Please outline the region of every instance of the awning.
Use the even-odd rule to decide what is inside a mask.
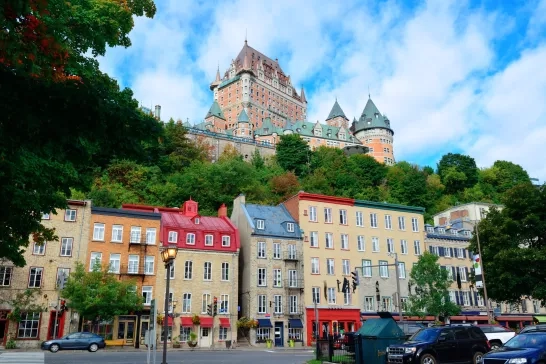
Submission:
[[[531,316],[506,316],[500,315],[495,317],[497,321],[521,321],[529,321],[529,322],[533,320],[533,317]]]
[[[191,327],[193,326],[193,322],[191,317],[181,317],[181,327]]]
[[[212,328],[213,326],[213,317],[200,317],[200,326],[203,328]]]
[[[173,317],[169,316],[167,316],[167,326],[173,326]]]
[[[303,328],[303,325],[301,319],[289,319],[289,328]]]
[[[534,317],[533,315],[534,320],[535,320],[539,323],[546,323],[546,316],[539,316],[535,315]]]
[[[270,319],[257,319],[259,327],[264,328],[271,328],[273,327],[271,323]]]
[[[223,328],[230,327],[231,327],[230,323],[230,319],[228,318],[219,318],[220,323],[220,327],[225,327]]]

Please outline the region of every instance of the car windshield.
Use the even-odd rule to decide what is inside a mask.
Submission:
[[[546,334],[521,334],[514,337],[510,340],[504,344],[505,347],[517,349],[524,348],[542,348],[546,346]]]
[[[428,342],[435,341],[437,338],[440,331],[441,330],[428,328],[427,329],[423,329],[417,332],[412,336],[410,337],[409,341],[419,341]]]

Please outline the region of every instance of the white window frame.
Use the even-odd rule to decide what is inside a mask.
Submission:
[[[131,226],[130,235],[130,243],[136,244],[140,244],[141,242],[141,227],[137,226]]]
[[[266,287],[267,285],[267,268],[260,267],[258,268],[257,281],[257,286],[260,287]]]
[[[178,232],[176,231],[169,231],[168,234],[168,242],[171,243],[177,243],[178,241]]]
[[[312,222],[317,222],[317,211],[315,206],[309,206],[309,221]]]
[[[347,225],[347,210],[344,209],[340,209],[339,212],[340,224],[343,225]]]
[[[155,263],[155,256],[150,256],[146,255],[145,258],[144,264],[145,272],[146,275],[154,275]]]
[[[119,253],[110,253],[109,260],[109,271],[110,273],[119,274],[121,269],[121,254]]]
[[[398,274],[400,279],[406,279],[406,272],[405,263],[403,262],[398,262]]]
[[[195,233],[187,233],[186,236],[186,244],[189,245],[195,245],[195,242],[196,238]]]
[[[111,242],[121,243],[123,240],[123,225],[116,224],[112,226],[112,229]]]
[[[75,222],[77,217],[77,210],[75,209],[66,209],[65,212],[64,221],[69,222]]]
[[[377,228],[377,214],[375,213],[370,213],[370,227],[375,228]]]
[[[298,296],[296,295],[290,295],[289,298],[289,313],[292,314],[298,314]]]
[[[418,221],[418,219],[414,217],[412,219],[412,231],[415,232],[419,232]]]
[[[229,262],[222,262],[221,269],[221,280],[224,281],[229,281]]]
[[[372,271],[372,261],[368,259],[363,259],[362,262],[362,267],[363,265],[362,272],[363,277],[372,277],[373,272]]]
[[[335,275],[335,262],[333,258],[327,258],[326,262],[327,268],[327,274],[330,275]]]
[[[343,275],[345,275],[347,276],[351,274],[350,269],[350,260],[346,259],[343,259],[342,262],[342,267]]]
[[[143,305],[146,306],[150,306],[153,298],[153,286],[142,286],[142,291],[141,289],[143,300]]]
[[[310,246],[315,248],[319,247],[318,234],[318,232],[317,231],[314,231],[310,232]]]
[[[421,254],[421,249],[420,240],[414,240],[414,254],[418,256],[422,255]]]
[[[192,295],[192,293],[187,292],[182,294],[182,305],[181,312],[184,313],[191,313]]]
[[[344,302],[344,305],[352,305],[352,293],[351,289],[348,290],[343,293]]]
[[[223,314],[228,315],[229,313],[229,294],[221,294],[220,299],[220,301],[219,314]]]
[[[96,241],[104,241],[105,228],[105,224],[103,223],[94,223],[93,234],[93,240]]]
[[[93,271],[93,268],[96,263],[102,264],[102,253],[100,252],[91,252],[90,257],[90,262],[89,271]]]
[[[379,263],[379,269],[380,277],[383,278],[389,278],[388,263],[387,261],[380,260]]]
[[[230,236],[228,235],[223,235],[222,238],[222,247],[229,247],[230,245]]]
[[[156,244],[156,240],[157,232],[156,228],[146,228],[146,244],[150,245],[154,245]]]
[[[461,282],[467,282],[467,279],[465,267],[458,267],[461,280]]]
[[[274,295],[274,301],[273,305],[274,309],[274,314],[281,314],[283,313],[282,296],[283,295]]]
[[[260,241],[259,241],[257,245],[257,258],[264,259],[265,259],[267,255],[266,252],[266,242]]]
[[[315,287],[317,286],[313,287],[312,288],[312,297],[313,303],[321,304],[320,303],[320,287]]]
[[[39,330],[41,318],[41,312],[28,313],[30,312],[23,312],[21,315],[21,319],[17,325],[17,339],[35,339],[39,338]]]
[[[289,232],[293,232],[295,231],[294,227],[294,223],[289,223],[291,222],[287,223],[287,231]]]
[[[365,251],[365,236],[363,235],[358,235],[357,238],[357,250],[360,251]]]
[[[273,287],[279,288],[277,287],[282,287],[282,271],[283,270],[275,268],[277,269],[273,269]]]
[[[320,262],[318,257],[312,257],[311,260],[311,274],[320,274]]]
[[[205,241],[204,245],[207,246],[213,246],[214,244],[214,236],[211,234],[206,234],[205,237]]]
[[[463,305],[463,306],[467,307],[470,306],[470,292],[468,291],[462,291]]]
[[[385,229],[390,230],[392,230],[392,224],[391,215],[386,214],[384,217],[385,217]]]
[[[132,274],[138,274],[139,272],[140,260],[140,256],[135,254],[132,254],[128,256],[128,260],[127,273]]]
[[[403,239],[400,241],[401,247],[401,254],[407,255],[408,253],[408,251],[407,240]]]
[[[341,249],[344,250],[349,250],[349,238],[348,234],[341,234]]]
[[[212,262],[208,261],[205,261],[203,265],[203,280],[206,281],[212,281]]]
[[[186,260],[184,264],[184,279],[187,280],[192,280],[193,278],[193,261],[189,260]]]
[[[333,234],[329,232],[328,232],[326,233],[325,234],[325,248],[328,249],[334,249]]]
[[[360,227],[364,227],[363,220],[363,212],[361,211],[356,211],[356,226]]]
[[[44,276],[44,268],[42,267],[30,267],[29,271],[28,282],[28,288],[41,288],[43,284]]]
[[[398,216],[398,220],[399,230],[405,231],[405,217],[403,216]]]
[[[372,237],[372,252],[380,252],[380,248],[379,239],[378,237]]]
[[[365,297],[364,298],[364,311],[369,312],[371,312],[376,311],[375,302],[375,297],[371,296],[367,296]]]
[[[45,255],[46,246],[47,242],[44,241],[43,243],[34,242],[33,247],[33,255]]]
[[[330,208],[324,208],[324,215],[325,223],[332,223],[332,209]]]
[[[13,267],[7,266],[0,266],[0,286],[4,287],[8,287],[11,286],[11,282],[13,274]]]
[[[389,253],[393,253],[395,252],[394,245],[394,239],[390,238],[387,238],[387,252]]]
[[[279,243],[273,243],[273,259],[281,259],[281,244]]]
[[[256,228],[259,230],[264,230],[265,228],[265,221],[262,219],[257,219],[256,222]]]
[[[335,288],[331,287],[329,287],[328,286],[327,291],[328,304],[336,304],[336,295]]]
[[[267,312],[267,306],[266,302],[267,300],[267,296],[265,295],[258,295],[257,298],[258,303],[257,308],[258,314],[266,314]]]

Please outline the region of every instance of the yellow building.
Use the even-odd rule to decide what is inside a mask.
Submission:
[[[0,294],[3,300],[11,300],[15,298],[16,294],[21,293],[28,289],[34,292],[33,303],[44,307],[45,312],[39,313],[23,313],[19,322],[8,320],[8,315],[14,308],[5,303],[0,305],[0,345],[5,345],[9,335],[15,339],[18,348],[39,348],[42,341],[60,337],[71,331],[77,331],[77,314],[69,310],[58,310],[61,300],[58,287],[61,275],[68,275],[74,269],[77,262],[85,263],[87,252],[87,239],[89,232],[91,209],[91,201],[67,200],[68,209],[49,213],[44,213],[42,217],[42,224],[48,228],[54,228],[59,240],[48,242],[41,245],[37,244],[29,237],[29,245],[24,254],[26,262],[26,267],[15,267],[9,262],[0,262]]]
[[[283,203],[285,207],[299,224],[304,236],[303,250],[304,270],[303,276],[305,287],[304,300],[306,315],[307,342],[310,343],[318,331],[321,336],[336,334],[342,330],[353,331],[360,327],[361,313],[381,311],[399,311],[392,299],[396,296],[396,276],[394,268],[394,255],[397,254],[400,271],[401,298],[407,296],[407,281],[412,265],[416,262],[423,249],[423,208],[365,201],[300,192]],[[353,294],[351,273],[357,269],[359,273],[360,284]],[[314,308],[316,301],[320,328],[316,328]],[[341,292],[346,279],[351,289],[345,293]],[[377,285],[379,289],[379,307],[377,297]]]

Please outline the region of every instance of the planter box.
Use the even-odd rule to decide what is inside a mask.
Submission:
[[[124,346],[125,344],[125,340],[123,339],[116,339],[114,340],[105,340],[106,346]]]

